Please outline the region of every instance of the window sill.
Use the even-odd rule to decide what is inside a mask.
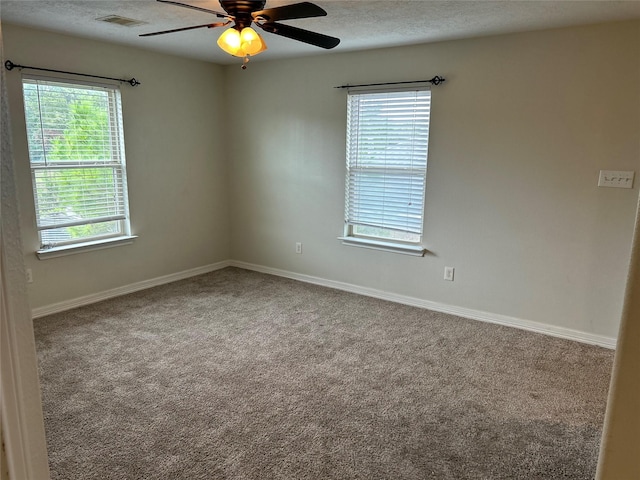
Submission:
[[[88,242],[43,249],[36,251],[36,254],[40,260],[42,260],[91,251],[131,244],[138,236],[121,236],[123,237],[118,237],[99,240]]]
[[[423,246],[417,245],[412,245],[397,243],[354,237],[337,237],[341,240],[343,245],[379,250],[408,255],[423,257],[427,251]]]

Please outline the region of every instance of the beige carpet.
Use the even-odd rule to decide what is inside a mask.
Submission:
[[[36,320],[35,324],[52,479],[342,479],[590,479],[594,476],[613,351],[392,303],[230,267],[220,271]]]

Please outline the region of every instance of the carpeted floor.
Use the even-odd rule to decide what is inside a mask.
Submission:
[[[164,480],[237,479],[591,479],[594,475],[613,354],[610,350],[433,312],[240,269],[227,269],[36,320],[35,325],[52,479],[160,479]]]

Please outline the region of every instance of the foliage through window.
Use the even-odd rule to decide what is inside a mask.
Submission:
[[[24,77],[23,89],[29,152],[36,211],[36,218],[42,249],[88,242],[130,235],[120,94],[118,87],[81,84],[38,77]]]
[[[428,88],[379,91],[350,91],[348,97],[346,198],[345,205],[345,237],[377,240],[396,243],[418,244],[422,241],[431,96]]]

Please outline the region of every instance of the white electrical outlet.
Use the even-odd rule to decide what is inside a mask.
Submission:
[[[25,272],[26,274],[26,279],[27,283],[32,283],[33,281],[32,269],[28,268],[27,268]]]
[[[444,280],[451,281],[455,280],[454,279],[454,267],[445,267],[444,270]]]
[[[634,171],[605,171],[601,170],[599,175],[598,186],[601,187],[628,188],[632,188],[634,179]]]
[[[300,242],[296,242],[295,246],[295,250],[296,254],[302,254],[302,243]]]

